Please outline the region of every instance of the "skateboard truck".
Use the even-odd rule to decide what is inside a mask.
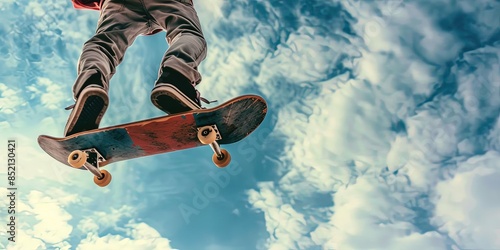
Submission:
[[[217,141],[223,139],[216,125],[214,123],[213,125],[209,125],[198,128],[198,132],[197,136],[201,143],[206,145],[210,145],[210,146],[214,152],[212,159],[215,165],[220,168],[226,167],[231,161],[231,157],[228,151],[224,149],[221,149]]]
[[[76,150],[72,152],[68,157],[68,161],[69,165],[75,168],[79,168],[84,167],[94,175],[94,181],[97,185],[102,187],[106,186],[110,183],[111,179],[111,175],[108,171],[104,170],[100,170],[99,167],[100,163],[105,161],[105,158],[94,148],[89,149],[81,150]]]

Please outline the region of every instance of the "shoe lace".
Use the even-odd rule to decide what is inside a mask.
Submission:
[[[197,90],[196,89],[197,99],[205,103],[206,104],[210,104],[215,102],[219,102],[216,100],[210,101],[207,99],[203,97],[201,97],[200,92]]]
[[[75,104],[73,104],[65,108],[65,110],[69,110],[74,108],[75,106]]]
[[[209,104],[213,103],[218,102],[218,100],[214,100],[210,101],[207,99],[203,97],[199,97],[200,101],[205,102],[203,103]]]

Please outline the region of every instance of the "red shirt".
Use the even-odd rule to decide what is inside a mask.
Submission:
[[[72,0],[72,1],[74,8],[79,9],[99,10],[100,10],[101,6],[101,5],[104,0]],[[161,31],[161,29],[158,29],[144,35],[152,35],[157,33]]]
[[[104,0],[72,0],[74,8],[79,9],[85,9],[96,10],[100,10],[101,2]]]

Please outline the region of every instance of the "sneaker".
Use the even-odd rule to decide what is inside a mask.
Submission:
[[[67,108],[67,110],[72,109],[72,110],[65,128],[64,135],[67,136],[77,133],[98,128],[101,120],[108,106],[109,100],[107,92],[99,85],[92,84],[84,88],[77,99],[75,104]]]
[[[197,109],[201,109],[201,106],[199,93],[187,78],[178,72],[172,71],[174,72],[165,72],[158,80],[156,85],[153,89],[151,95],[151,101],[159,109],[168,114],[174,114]]]

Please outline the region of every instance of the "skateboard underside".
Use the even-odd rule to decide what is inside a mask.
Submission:
[[[115,126],[78,133],[65,138],[58,138],[42,135],[38,137],[39,144],[44,151],[63,164],[76,168],[89,170],[94,176],[94,182],[101,187],[108,185],[112,179],[109,171],[99,168],[111,163],[141,157],[170,152],[206,145],[210,145],[214,152],[212,159],[215,165],[221,168],[226,166],[231,162],[231,157],[228,151],[220,148],[219,144],[230,144],[243,139],[256,129],[263,120],[267,112],[267,104],[260,96],[248,95],[235,98],[223,104],[211,109],[204,109],[156,118]]]
[[[259,96],[248,95],[239,97],[211,109],[207,109],[156,118],[105,128],[80,133],[64,138],[58,138],[42,135],[38,139],[41,148],[58,161],[69,166],[68,161],[68,155],[75,150],[96,149],[105,160],[99,165],[103,166],[115,162],[141,157],[192,148],[204,145],[198,138],[198,128],[211,125],[215,125],[221,137],[216,143],[221,144],[228,144],[236,142],[244,138],[256,129],[264,119],[267,111],[267,103]]]

